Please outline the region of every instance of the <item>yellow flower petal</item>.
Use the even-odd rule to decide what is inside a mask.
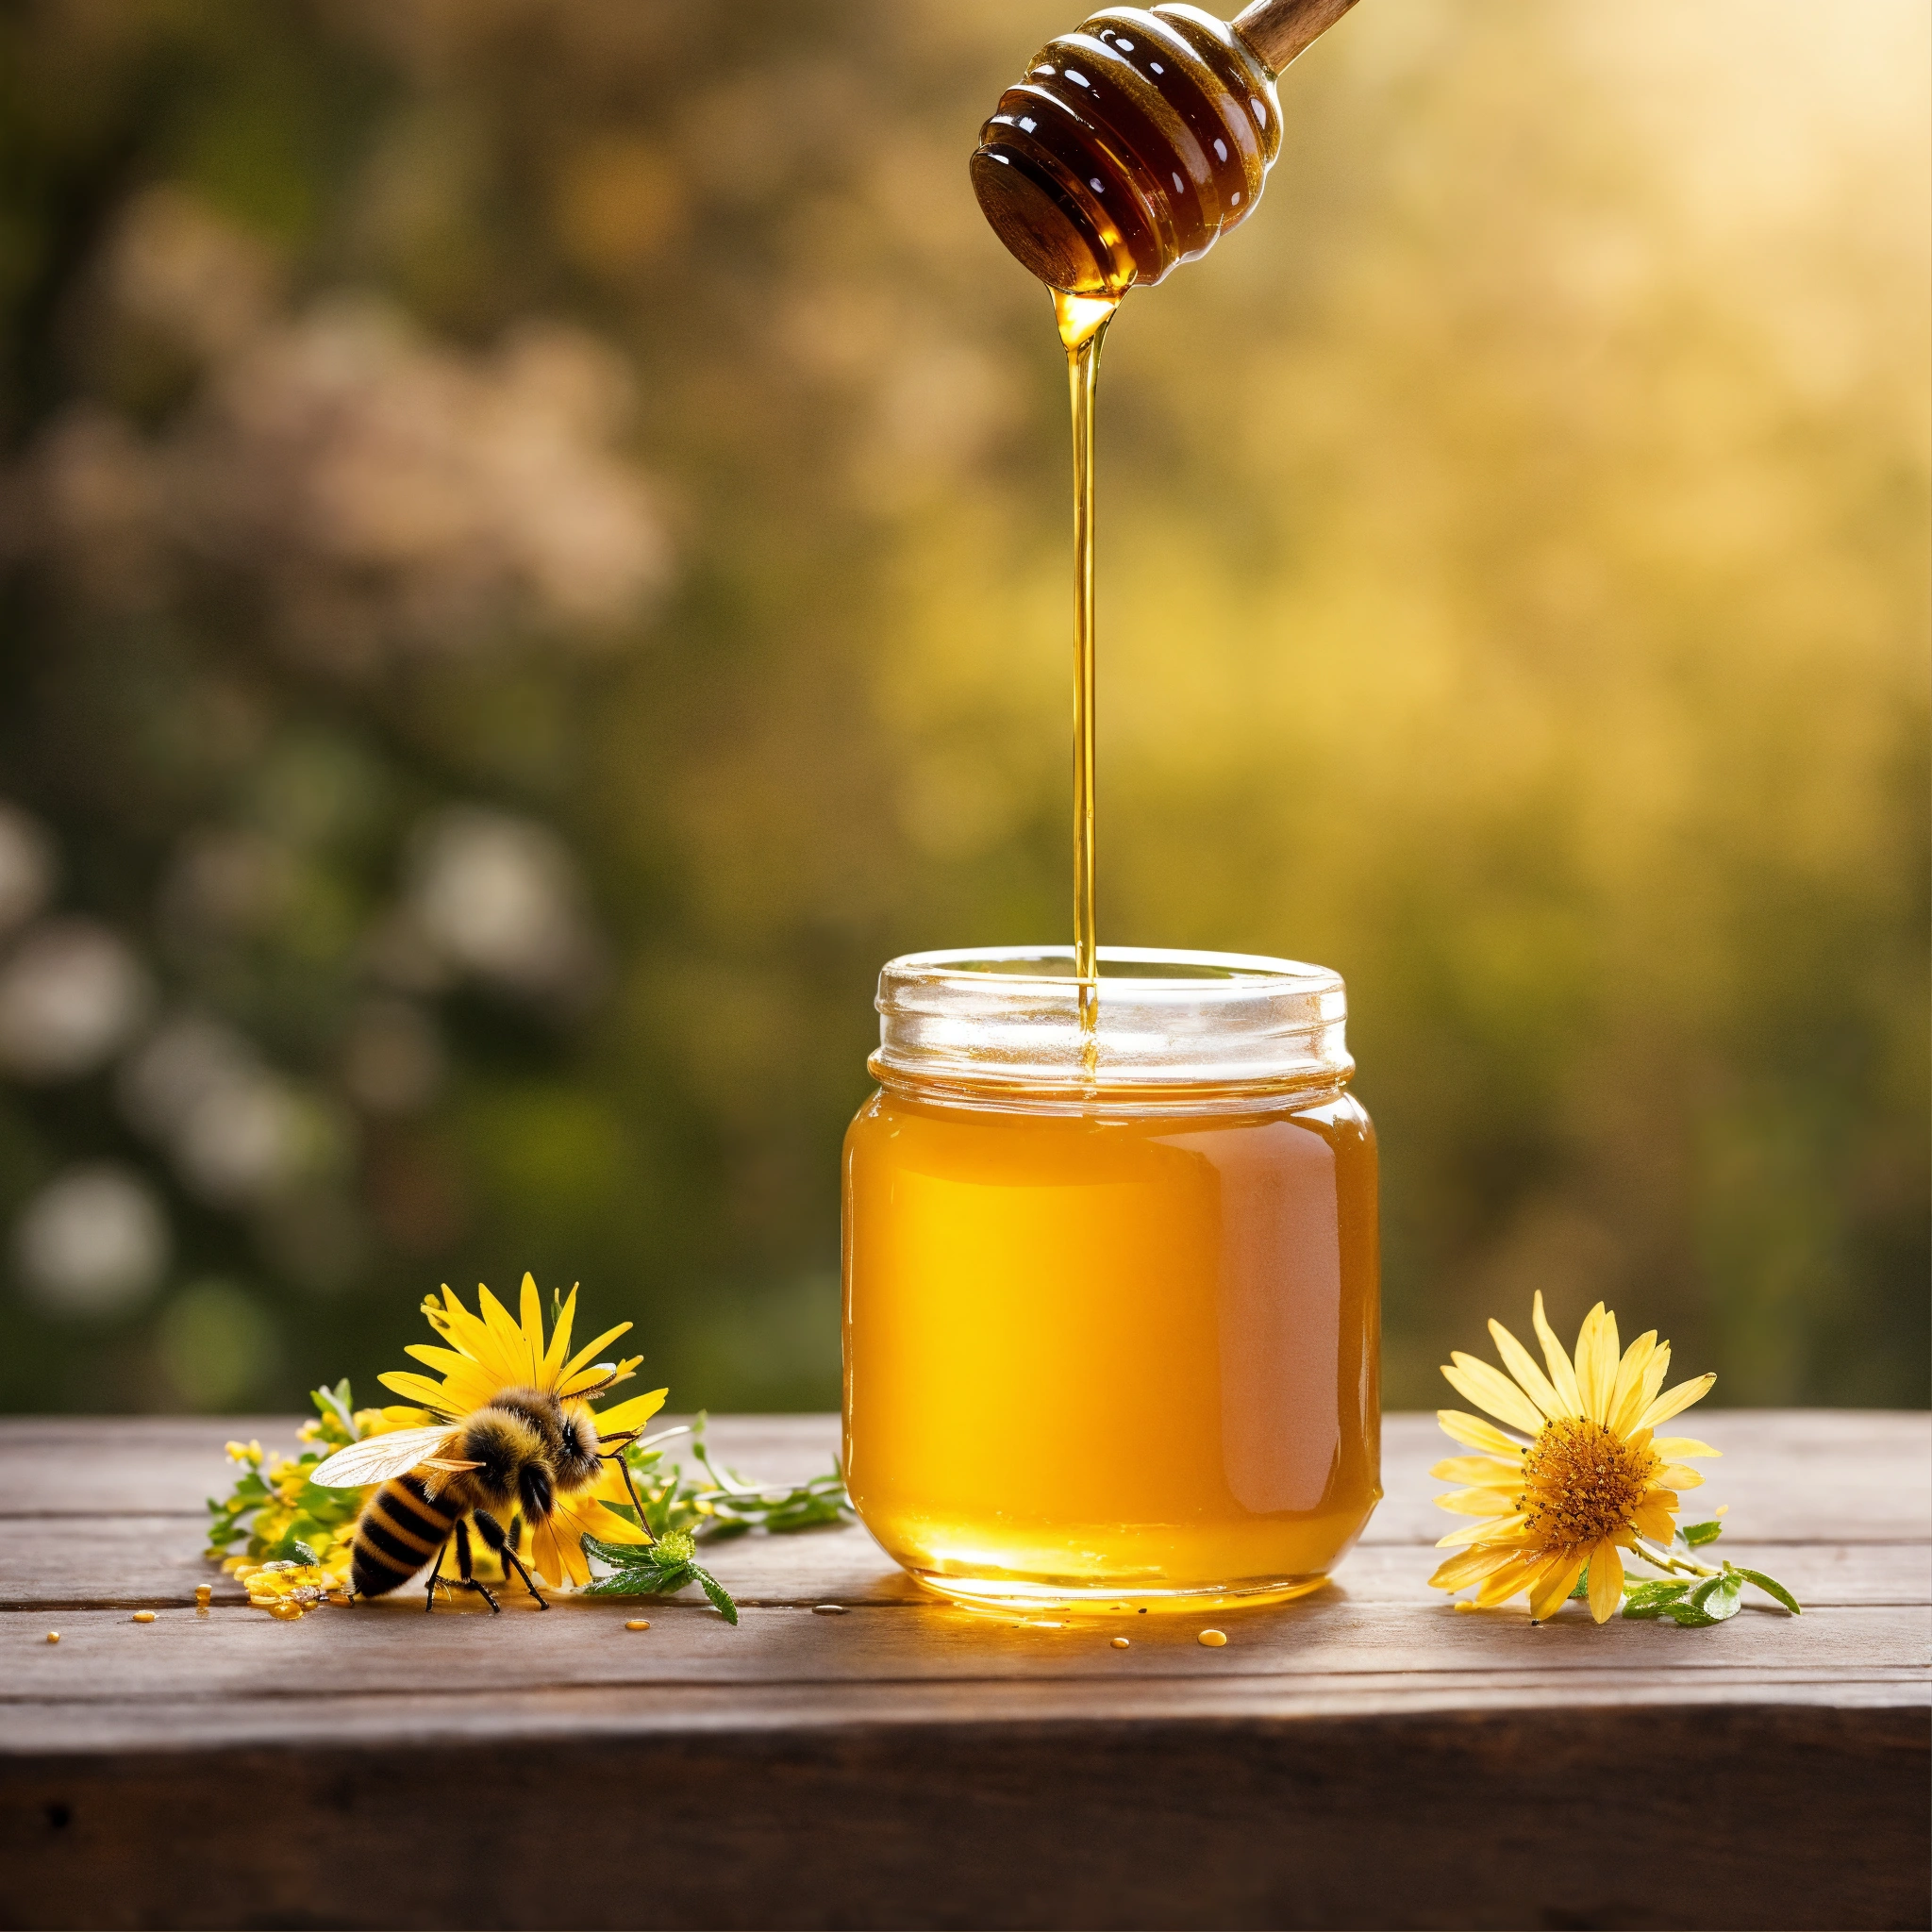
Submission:
[[[1671,1464],[1660,1469],[1653,1480],[1680,1491],[1703,1486],[1705,1479],[1702,1474],[1686,1465]]]
[[[591,1364],[560,1383],[557,1392],[565,1396],[596,1394],[613,1388],[631,1377],[641,1359],[641,1356],[622,1359],[614,1364]]]
[[[641,1544],[652,1541],[648,1532],[617,1514],[601,1498],[580,1495],[569,1499],[573,1525],[580,1536],[586,1532],[606,1542]]]
[[[1564,1413],[1582,1416],[1584,1408],[1573,1363],[1546,1317],[1541,1291],[1533,1296],[1533,1324],[1545,1356],[1552,1383],[1564,1405]]]
[[[1489,1451],[1499,1456],[1520,1457],[1524,1445],[1487,1421],[1457,1410],[1443,1409],[1437,1411],[1438,1424],[1449,1437],[1473,1448]]]
[[[1485,1411],[1532,1436],[1540,1431],[1545,1419],[1515,1383],[1490,1365],[1458,1351],[1452,1353],[1452,1366],[1444,1366],[1441,1372],[1454,1389]]]
[[[1521,1458],[1509,1460],[1488,1457],[1463,1457],[1448,1458],[1431,1467],[1429,1474],[1435,1479],[1461,1484],[1484,1487],[1509,1487],[1519,1482],[1522,1475]]]
[[[1435,1547],[1445,1548],[1474,1542],[1518,1542],[1522,1541],[1525,1521],[1522,1514],[1512,1514],[1466,1525],[1438,1540]]]
[[[1642,1380],[1643,1408],[1647,1409],[1662,1387],[1668,1373],[1671,1357],[1671,1345],[1667,1341],[1658,1343],[1646,1366]]]
[[[1657,1439],[1648,1445],[1661,1458],[1674,1461],[1691,1456],[1721,1458],[1722,1452],[1696,1439],[1676,1437]]]
[[[1519,1552],[1509,1545],[1481,1545],[1446,1558],[1428,1580],[1429,1586],[1446,1590],[1456,1590],[1488,1576],[1506,1564],[1519,1560]]]
[[[562,1379],[560,1370],[567,1355],[573,1325],[578,1289],[575,1284],[558,1312],[551,1339],[542,1362],[541,1386],[555,1388]]]
[[[1669,1494],[1669,1500],[1654,1492],[1640,1503],[1633,1514],[1632,1526],[1639,1534],[1668,1544],[1674,1536],[1675,1524],[1673,1513],[1676,1498]]]
[[[1576,1375],[1586,1414],[1591,1420],[1607,1424],[1619,1357],[1615,1320],[1600,1301],[1588,1312],[1579,1333],[1575,1357]]]
[[[630,1330],[633,1325],[630,1322],[625,1322],[599,1335],[566,1363],[559,1378],[559,1387],[567,1387],[586,1366],[592,1362],[601,1349]]]
[[[432,1368],[441,1370],[445,1374],[472,1370],[477,1366],[473,1357],[454,1349],[438,1347],[431,1344],[413,1343],[406,1345],[404,1353]]]
[[[1640,1425],[1654,1428],[1701,1400],[1714,1384],[1716,1377],[1714,1374],[1707,1374],[1695,1379],[1679,1384],[1657,1397],[1640,1418]]]
[[[521,1284],[521,1325],[523,1345],[526,1355],[530,1383],[538,1386],[541,1374],[544,1351],[543,1324],[540,1293],[532,1274],[526,1270]]]
[[[1589,1558],[1590,1545],[1572,1552],[1559,1552],[1546,1561],[1530,1586],[1530,1615],[1538,1622],[1545,1622],[1560,1608],[1574,1588]]]
[[[1652,1330],[1638,1338],[1625,1352],[1620,1364],[1610,1400],[1608,1425],[1618,1435],[1627,1435],[1646,1404],[1641,1391],[1642,1375],[1657,1346],[1656,1331]]]
[[[1588,1557],[1590,1575],[1588,1602],[1592,1618],[1601,1625],[1616,1611],[1621,1602],[1624,1577],[1622,1558],[1614,1542],[1604,1539],[1593,1546]]]
[[[521,1327],[485,1284],[478,1284],[478,1302],[488,1339],[484,1347],[476,1351],[477,1358],[486,1368],[503,1375],[508,1386],[528,1383],[530,1367],[525,1361]]]
[[[1497,1569],[1479,1588],[1474,1601],[1480,1607],[1492,1607],[1517,1594],[1540,1570],[1545,1559],[1541,1550],[1513,1555],[1510,1561]]]
[[[604,1410],[593,1412],[593,1418],[600,1434],[608,1435],[638,1429],[661,1408],[668,1395],[668,1389],[662,1389],[638,1395]]]
[[[1554,1418],[1570,1412],[1557,1392],[1517,1339],[1499,1322],[1491,1318],[1488,1325],[1504,1365],[1545,1417]]]
[[[1470,1488],[1440,1495],[1435,1500],[1437,1507],[1455,1513],[1480,1516],[1493,1516],[1512,1509],[1516,1499],[1515,1489]]]
[[[441,1387],[420,1375],[400,1372],[389,1372],[377,1376],[383,1386],[428,1409],[440,1418],[454,1419],[467,1412],[467,1407],[453,1407],[446,1398]]]

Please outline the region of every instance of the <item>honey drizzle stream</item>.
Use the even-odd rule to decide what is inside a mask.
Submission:
[[[1095,817],[1095,664],[1092,410],[1101,345],[1120,297],[1087,297],[1055,291],[1056,323],[1068,358],[1073,435],[1075,553],[1074,878],[1074,966],[1079,987],[1080,1023],[1086,1038],[1083,1055],[1090,1076],[1095,1069],[1098,991]]]

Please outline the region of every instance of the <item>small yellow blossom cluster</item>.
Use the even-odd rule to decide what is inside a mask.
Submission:
[[[320,1487],[310,1477],[326,1455],[356,1441],[399,1429],[420,1427],[430,1419],[413,1407],[353,1409],[347,1381],[312,1392],[319,1416],[297,1431],[304,1450],[293,1459],[267,1450],[256,1440],[227,1442],[226,1452],[241,1473],[228,1497],[211,1500],[208,1557],[245,1582],[264,1566],[297,1564],[325,1573],[328,1589],[348,1591],[354,1526],[367,1491]]]

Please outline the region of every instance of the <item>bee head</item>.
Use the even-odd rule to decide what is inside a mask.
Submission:
[[[561,1409],[561,1440],[557,1459],[558,1487],[567,1491],[589,1487],[600,1473],[600,1447],[596,1424],[589,1408],[575,1401]]]

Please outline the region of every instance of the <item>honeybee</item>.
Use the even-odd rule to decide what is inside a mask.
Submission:
[[[552,1514],[557,1497],[581,1491],[596,1482],[605,1462],[617,1462],[642,1526],[644,1511],[622,1452],[639,1431],[601,1436],[584,1401],[529,1388],[511,1388],[457,1422],[392,1432],[340,1449],[317,1467],[311,1479],[325,1487],[381,1486],[360,1511],[354,1537],[351,1576],[354,1591],[368,1598],[391,1593],[435,1558],[425,1591],[425,1610],[433,1609],[438,1586],[480,1593],[494,1613],[501,1608],[494,1594],[475,1575],[470,1526],[503,1563],[506,1579],[513,1569],[541,1608],[549,1607],[517,1552],[524,1527],[538,1527]],[[454,1581],[442,1576],[442,1565],[453,1542],[458,1574]]]

